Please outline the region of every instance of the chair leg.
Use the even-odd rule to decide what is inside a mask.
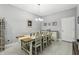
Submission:
[[[44,49],[44,42],[43,45],[42,49]]]
[[[35,55],[37,55],[37,48],[35,46]]]
[[[47,46],[47,41],[46,43],[46,48]]]
[[[43,44],[43,48],[41,49],[44,49],[44,42]]]
[[[48,45],[50,45],[50,40],[48,40]]]
[[[43,50],[46,46],[47,48],[47,43],[45,43],[47,42],[43,43]]]
[[[40,47],[40,52],[42,52],[42,44]]]
[[[44,48],[44,42],[43,44],[43,50]]]

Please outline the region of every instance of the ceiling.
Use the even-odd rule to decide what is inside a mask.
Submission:
[[[76,7],[76,4],[39,4],[41,5],[35,4],[11,4],[11,5],[22,9],[31,13],[41,16],[45,16],[58,12],[69,9]]]

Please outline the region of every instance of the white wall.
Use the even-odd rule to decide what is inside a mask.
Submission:
[[[59,31],[60,36],[59,34],[60,38],[61,36],[61,19],[66,17],[75,16],[76,16],[76,8],[72,8],[72,9],[62,11],[48,16],[43,17],[45,21],[43,21],[41,30],[45,30],[50,29],[53,31]],[[55,20],[57,22],[57,26],[43,26],[44,23],[47,22],[45,23],[50,23],[54,22]]]
[[[38,17],[40,17],[35,15],[34,15],[24,11],[24,10],[19,9],[19,8],[14,7],[10,5],[0,5],[0,17],[5,17],[6,21],[6,40],[5,38],[6,44],[10,43],[15,42],[17,41],[16,36],[22,34],[26,34],[37,31],[40,31],[40,23],[35,21],[35,18]],[[32,20],[33,21],[32,25],[33,24],[32,28],[29,28],[27,25],[27,20]],[[9,42],[7,41],[10,40]]]
[[[79,5],[77,5],[77,10],[76,14],[77,12],[76,19],[76,32],[77,30],[76,35],[77,39],[79,39],[79,25],[77,21],[77,17],[79,16]]]

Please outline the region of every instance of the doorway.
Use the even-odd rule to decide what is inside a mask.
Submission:
[[[75,17],[69,17],[61,19],[61,34],[62,40],[70,42],[73,42],[75,39]]]

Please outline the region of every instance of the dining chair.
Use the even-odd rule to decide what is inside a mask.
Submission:
[[[52,40],[57,41],[58,41],[58,32],[53,32],[52,35]]]
[[[32,45],[34,46],[32,46],[33,48],[32,52],[33,50],[33,54],[37,55],[39,52],[42,52],[42,40],[41,42],[42,37],[43,36],[40,35],[36,36],[36,37]]]
[[[42,49],[44,50],[45,47],[46,49],[47,45],[47,35],[44,33],[42,37],[43,38],[42,41]]]
[[[36,33],[32,33],[32,36],[35,36]]]
[[[50,45],[52,42],[53,36],[52,38],[52,33],[50,31],[49,34],[46,36],[48,37],[47,41],[47,45]]]
[[[51,40],[54,41],[54,34],[55,33],[51,32]]]

